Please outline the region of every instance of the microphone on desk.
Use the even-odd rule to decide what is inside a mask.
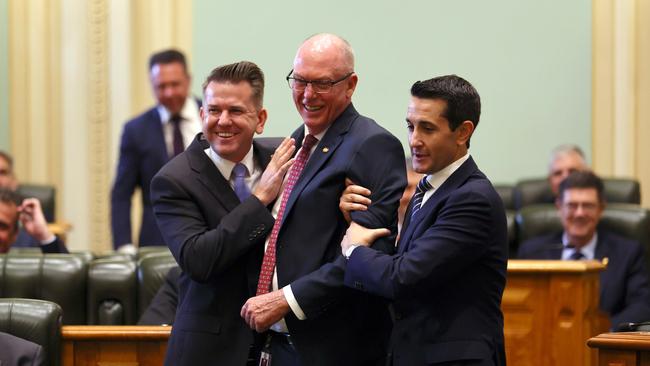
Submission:
[[[650,331],[650,321],[647,321],[643,322],[629,322],[619,323],[618,326],[613,330],[616,332],[627,332],[646,331]]]
[[[563,243],[549,243],[543,245],[535,250],[526,253],[525,259],[531,259],[531,257],[537,257],[538,254],[544,253],[548,251],[561,249],[565,248]]]

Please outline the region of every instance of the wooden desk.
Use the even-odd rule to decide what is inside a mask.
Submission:
[[[650,366],[650,333],[646,332],[627,332],[625,333],[608,333],[602,334],[588,340],[588,346],[598,350],[598,366]]]
[[[168,339],[171,330],[171,326],[62,326],[62,333],[63,342],[62,351],[62,366],[118,366],[159,366],[163,364]]]
[[[586,342],[590,337],[607,331],[609,327],[607,317],[598,310],[599,296],[599,273],[606,267],[598,261],[556,261],[510,260],[508,264],[508,276],[502,302],[502,310],[504,314],[504,329],[507,363],[511,365],[524,366],[565,366],[596,366],[596,351],[588,349]]]

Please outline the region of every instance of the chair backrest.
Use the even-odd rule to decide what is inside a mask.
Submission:
[[[20,184],[17,189],[17,193],[24,198],[28,198],[33,197],[39,199],[45,217],[48,222],[54,222],[56,209],[55,203],[56,191],[54,187],[55,186],[38,184]]]
[[[143,247],[139,247],[137,250],[136,255],[136,259],[139,260],[144,257],[149,255],[154,254],[156,255],[160,253],[167,254],[172,254],[167,246],[145,246]]]
[[[86,324],[86,307],[83,300],[86,296],[87,272],[88,264],[83,258],[74,254],[66,254],[16,253],[11,252],[0,255],[0,298],[10,297],[15,298],[27,298],[51,301],[59,304],[65,313],[63,321],[64,324]]]
[[[650,270],[650,210],[633,204],[613,203],[607,205],[604,211],[598,228],[606,229],[625,237],[636,240],[643,246],[646,252],[646,259],[648,262],[648,267]],[[548,204],[539,204],[524,207],[517,215],[516,219],[517,225],[518,235],[520,243],[533,237],[563,230],[560,218],[554,205]]]
[[[43,347],[44,355],[47,365],[52,365],[56,366],[60,365],[61,357],[61,336],[62,310],[60,306],[53,302],[33,299],[7,298],[0,298],[0,331],[38,344]]]
[[[553,203],[554,199],[547,178],[524,179],[517,183],[514,189],[514,207],[518,210],[528,205],[534,204]],[[605,198],[608,203],[621,203],[640,204],[641,200],[640,185],[637,180],[628,178],[603,178]]]
[[[114,258],[98,259],[91,262],[88,269],[88,289],[87,306],[88,312],[87,325],[126,325],[137,324],[137,296],[136,263],[131,257],[123,258]]]
[[[165,280],[165,278],[170,269],[178,266],[174,258],[169,251],[165,252],[150,253],[139,260],[137,272],[138,284],[138,318],[142,315]]]
[[[514,199],[514,186],[510,185],[502,184],[497,184],[493,186],[501,198],[503,202],[504,206],[506,210],[515,210]]]

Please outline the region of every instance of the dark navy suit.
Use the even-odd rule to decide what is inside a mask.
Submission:
[[[113,239],[113,243],[115,250],[120,245],[132,242],[131,213],[131,201],[133,193],[136,187],[140,187],[142,191],[142,216],[139,242],[139,246],[156,245],[165,245],[154,218],[150,198],[150,182],[159,169],[170,159],[165,142],[161,119],[156,106],[131,120],[125,124],[121,140],[118,167],[111,195],[111,220]],[[201,106],[198,100],[196,105]]]
[[[154,178],[151,185],[153,208],[164,238],[182,271],[178,281],[178,307],[165,359],[165,365],[245,365],[249,352],[249,347],[253,341],[253,333],[240,315],[241,308],[247,299],[254,295],[257,279],[263,256],[264,241],[274,222],[271,212],[253,195],[241,203],[229,184],[203,150],[210,146],[200,133],[187,150],[167,163]],[[264,146],[255,140],[253,144],[255,158],[260,166],[266,167],[275,146]]]
[[[441,185],[412,218],[410,206],[398,246],[398,255],[386,255],[372,248],[358,246],[349,258],[345,275],[345,285],[362,291],[379,295],[392,300],[395,319],[391,340],[392,365],[434,365],[440,363],[447,365],[505,365],[503,330],[503,318],[500,307],[506,276],[507,250],[506,218],[502,202],[495,190],[470,157]]]
[[[303,365],[339,366],[373,364],[385,358],[386,346],[390,328],[390,320],[385,303],[381,299],[343,287],[344,259],[340,251],[340,242],[348,225],[338,208],[339,198],[345,187],[345,178],[349,177],[356,183],[369,188],[372,192],[372,204],[367,212],[353,212],[353,219],[369,227],[387,227],[396,233],[397,209],[406,182],[403,148],[396,138],[372,120],[359,114],[350,104],[331,125],[311,155],[288,200],[277,242],[277,272],[279,288],[289,284],[296,299],[306,316],[307,320],[298,320],[291,311],[285,318],[290,333]],[[394,252],[394,236],[377,243],[386,252]],[[292,136],[299,146],[304,139],[304,126],[300,126]]]
[[[19,338],[7,333],[0,332],[0,366],[40,366],[45,365],[44,352],[42,346],[27,340]]]
[[[641,322],[650,320],[650,295],[644,251],[642,247],[638,242],[627,239],[604,230],[599,230],[595,253],[595,259],[601,260],[606,257],[609,259],[606,270],[600,274],[600,308],[610,315],[612,327],[624,322]],[[547,235],[529,239],[520,246],[517,258],[526,259],[562,259],[562,232],[558,232]]]
[[[45,245],[41,245],[39,241],[35,239],[31,236],[22,228],[20,228],[15,241],[11,246],[12,247],[20,248],[31,247],[36,248],[40,248],[43,253],[69,253],[63,241],[57,235],[54,242],[50,244]]]

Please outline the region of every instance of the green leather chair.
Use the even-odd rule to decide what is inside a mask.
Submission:
[[[168,247],[166,246],[147,246],[143,247],[139,247],[137,250],[136,255],[136,260],[140,260],[140,259],[149,255],[156,255],[161,253],[171,255],[171,253]]]
[[[0,298],[0,331],[42,345],[46,364],[56,366],[60,365],[61,357],[61,338],[62,310],[60,306],[53,302],[33,299],[7,298]]]
[[[513,196],[513,202],[515,209],[519,210],[527,205],[546,203],[553,203],[554,199],[548,182],[546,178],[537,178],[533,179],[522,180],[515,185]],[[621,203],[640,204],[641,198],[639,182],[635,179],[619,178],[603,178],[606,201],[609,203]]]
[[[179,266],[169,251],[165,252],[150,253],[139,260],[137,272],[138,284],[138,317],[142,316],[145,310],[149,305],[164,281],[167,274],[171,268]]]
[[[81,257],[74,254],[68,254],[14,253],[0,254],[0,298],[27,298],[45,300],[59,304],[65,313],[62,324],[86,324],[86,306],[84,300],[86,296],[87,274],[88,263]]]
[[[98,259],[91,262],[88,269],[88,295],[87,300],[88,316],[87,325],[128,325],[135,324],[137,320],[137,296],[136,263],[132,258],[112,258]]]

